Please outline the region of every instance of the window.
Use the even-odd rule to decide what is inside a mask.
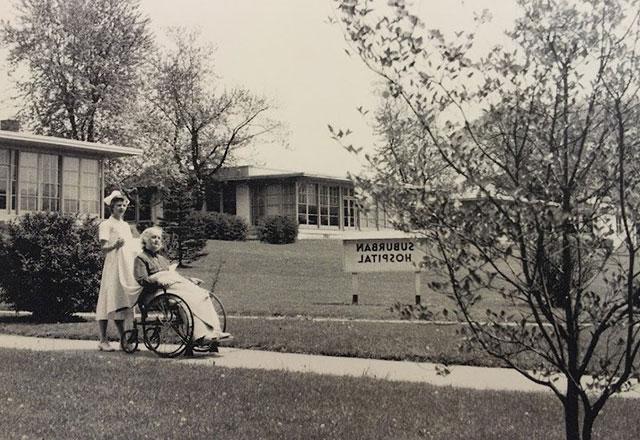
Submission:
[[[296,210],[295,206],[296,202],[295,197],[295,184],[291,183],[283,184],[282,207],[282,214],[295,220]]]
[[[38,210],[38,153],[22,152],[19,158],[19,173],[20,211],[34,211]]]
[[[62,164],[63,196],[63,211],[69,213],[100,214],[100,192],[99,163],[97,160],[72,157],[63,157]]]
[[[49,211],[59,211],[59,176],[58,171],[59,157],[55,155],[41,154],[39,156],[39,167],[38,171],[39,183],[40,205],[40,210]]]
[[[63,193],[64,197],[63,202],[63,212],[74,213],[79,212],[79,206],[80,178],[79,172],[80,168],[80,159],[73,157],[63,157]]]
[[[298,214],[299,224],[318,225],[318,208],[316,186],[315,184],[304,183],[300,183],[298,189]]]
[[[331,186],[319,185],[320,201],[320,224],[323,226],[339,226],[339,211],[340,207],[339,196],[339,187]]]
[[[16,185],[11,185],[12,181],[11,176],[12,176],[11,151],[0,149],[0,209],[7,210],[11,196],[11,191]]]
[[[81,189],[80,208],[80,213],[87,214],[100,214],[100,189],[99,168],[99,164],[97,160],[86,159],[82,159],[80,163],[80,185]]]
[[[328,187],[323,185],[319,185],[320,211],[320,224],[323,226],[329,226],[329,202]]]
[[[222,187],[218,184],[208,184],[205,189],[206,207],[207,211],[212,212],[223,212],[223,208],[222,204],[223,198],[223,191]]]
[[[19,180],[20,208],[22,211],[53,210],[59,210],[59,155],[41,154],[26,152],[21,152],[19,158]]]
[[[252,224],[256,225],[259,219],[265,216],[265,199],[264,188],[256,186],[251,188],[251,218]]]
[[[329,187],[329,224],[332,226],[339,226],[339,212],[340,208],[339,193],[340,192],[339,187]]]
[[[271,184],[266,187],[266,215],[270,216],[273,215],[281,215],[282,192],[281,185],[277,184]]]
[[[344,226],[348,228],[356,227],[356,201],[354,196],[354,192],[352,188],[343,188],[343,218]]]

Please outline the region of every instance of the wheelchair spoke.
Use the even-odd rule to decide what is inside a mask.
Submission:
[[[145,323],[144,342],[147,347],[161,356],[168,357],[172,357],[180,355],[191,342],[193,335],[193,317],[187,304],[179,297],[169,293],[159,295],[152,299],[147,306],[147,320]]]

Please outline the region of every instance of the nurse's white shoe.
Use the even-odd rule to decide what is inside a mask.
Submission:
[[[115,351],[115,348],[112,347],[109,343],[110,342],[100,342],[98,345],[98,350],[101,351],[110,352]]]

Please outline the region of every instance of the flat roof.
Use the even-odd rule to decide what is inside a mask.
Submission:
[[[50,136],[37,135],[21,132],[0,130],[0,144],[9,146],[53,149],[68,152],[79,152],[90,153],[106,157],[130,156],[134,156],[142,154],[142,150],[136,148],[75,140]]]
[[[248,175],[245,174],[235,175],[230,171],[226,176],[224,173],[218,176],[218,179],[222,181],[244,181],[267,180],[276,180],[290,178],[305,178],[342,183],[346,183],[350,184],[353,182],[350,179],[346,178],[301,172],[287,171],[281,170],[263,169],[256,167],[251,167],[252,173]],[[230,167],[231,170],[241,167]]]

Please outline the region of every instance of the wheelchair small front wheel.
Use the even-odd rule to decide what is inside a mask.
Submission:
[[[120,341],[120,345],[122,350],[126,353],[130,354],[134,352],[138,349],[138,332],[136,328],[125,331],[122,335]]]

